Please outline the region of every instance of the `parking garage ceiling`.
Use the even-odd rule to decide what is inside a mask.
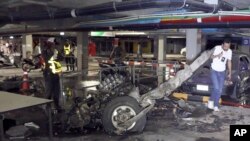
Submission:
[[[128,19],[132,17],[138,17],[142,15],[151,15],[162,14],[160,15],[175,13],[184,14],[189,12],[210,13],[215,13],[221,10],[225,11],[229,11],[241,9],[248,9],[250,4],[250,0],[219,0],[219,5],[213,5],[205,3],[204,0],[0,0],[0,34],[25,32],[40,31],[51,31],[70,30],[95,29],[97,23],[101,21],[113,21],[123,19]],[[108,30],[113,23],[112,23],[107,24]],[[118,23],[121,28],[123,23]],[[138,23],[143,21],[134,21]],[[91,23],[85,25],[83,23]],[[106,24],[101,23],[102,25]]]

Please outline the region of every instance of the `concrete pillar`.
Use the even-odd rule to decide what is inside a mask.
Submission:
[[[207,36],[205,35],[201,35],[201,51],[202,53],[205,49],[206,51],[207,40]]]
[[[29,51],[33,54],[33,40],[32,35],[23,35],[22,38],[22,54],[23,58],[26,58],[26,52]]]
[[[88,32],[80,33],[81,32],[77,33],[77,70],[81,72],[82,72],[83,79],[86,78],[88,71]]]
[[[201,30],[197,29],[187,29],[186,32],[186,56],[187,62],[188,64],[192,62],[197,56],[201,51]]]
[[[153,43],[154,53],[153,51],[153,56],[154,58],[158,58],[158,44],[159,40],[158,42],[158,37],[154,37]]]
[[[158,56],[157,54],[158,58],[157,59],[159,63],[160,63],[166,60],[166,36],[162,35],[159,35],[158,38],[158,47],[157,52],[158,50]],[[158,78],[158,85],[162,83],[163,83],[165,76],[165,72],[164,74],[165,68],[163,67],[158,67],[157,71],[158,73],[157,72]]]

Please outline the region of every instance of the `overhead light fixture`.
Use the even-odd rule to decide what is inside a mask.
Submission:
[[[8,38],[12,39],[15,37],[11,36]]]
[[[104,37],[114,37],[114,36],[113,32],[109,32],[99,31],[92,31],[91,34],[91,36]]]
[[[116,32],[115,35],[146,35],[146,33],[144,32],[128,31],[123,31],[125,32],[122,31],[120,32]]]
[[[204,3],[211,4],[218,5],[219,1],[218,3],[218,0],[204,0]]]
[[[178,39],[182,38],[186,38],[186,36],[167,36],[167,38]]]
[[[66,34],[64,32],[60,32],[61,37],[62,36]]]

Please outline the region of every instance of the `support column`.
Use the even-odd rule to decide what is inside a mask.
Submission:
[[[158,37],[154,37],[153,43],[154,53],[153,51],[153,56],[154,58],[158,58],[158,44],[159,40],[158,42]]]
[[[201,51],[201,30],[197,29],[187,29],[186,32],[186,55],[187,63],[190,64],[197,56]]]
[[[26,52],[29,51],[30,51],[32,55],[33,53],[33,40],[32,35],[23,35],[22,38],[22,54],[23,58],[26,58]]]
[[[85,33],[77,33],[77,70],[83,73],[82,74],[83,79],[87,77],[88,69],[88,32],[83,32]]]
[[[207,38],[207,36],[205,35],[201,35],[201,51],[202,53],[205,49],[206,51]]]
[[[158,38],[158,50],[157,48],[158,54],[158,59],[157,59],[159,63],[160,63],[166,60],[166,36],[162,35],[161,34]],[[165,76],[165,72],[164,74],[165,68],[163,67],[158,67],[157,71],[158,73],[157,72],[158,76],[158,85],[162,83],[163,83]]]

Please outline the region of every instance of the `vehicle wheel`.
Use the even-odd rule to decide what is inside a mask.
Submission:
[[[122,133],[116,133],[117,129],[121,129],[124,131],[129,132],[142,132],[145,126],[146,122],[146,115],[145,115],[140,119],[127,128],[128,129],[123,130],[125,128],[119,125],[119,124],[124,122],[130,119],[140,112],[142,108],[140,107],[138,102],[133,98],[128,96],[121,96],[123,97],[118,97],[109,102],[105,108],[102,117],[102,121],[104,129],[108,134],[123,134],[126,132]]]
[[[23,64],[22,65],[22,70],[25,71],[30,72],[31,70],[30,65],[25,63]]]
[[[250,98],[245,95],[241,96],[239,99],[239,103],[242,105],[246,105],[250,104]]]

